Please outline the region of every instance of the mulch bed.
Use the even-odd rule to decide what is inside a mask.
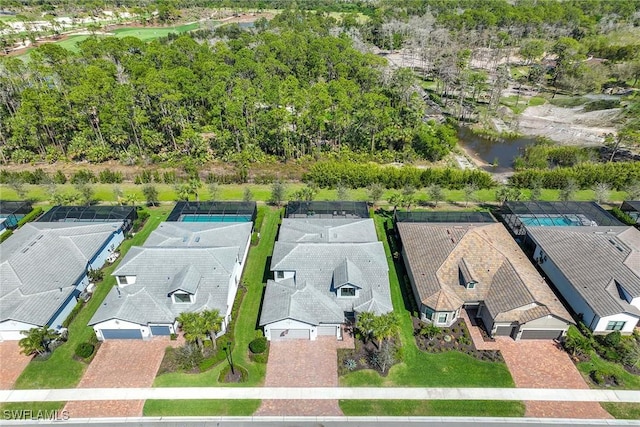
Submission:
[[[355,339],[355,349],[338,349],[338,375],[343,375],[347,373],[367,369],[371,369],[376,370],[382,377],[387,376],[390,368],[393,364],[386,366],[384,373],[381,369],[380,365],[376,361],[375,355],[379,353],[380,350],[375,343],[371,341],[365,342]],[[395,340],[386,341],[395,349],[396,345]],[[394,364],[402,361],[396,360]]]
[[[466,324],[463,319],[458,319],[451,327],[441,328],[441,332],[430,339],[420,334],[420,330],[427,324],[417,318],[413,318],[414,334],[418,348],[428,353],[439,353],[451,351],[459,351],[475,358],[479,360],[495,362],[505,362],[499,350],[478,350],[473,343]]]

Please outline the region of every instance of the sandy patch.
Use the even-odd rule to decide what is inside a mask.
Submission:
[[[584,146],[596,146],[603,145],[605,134],[616,134],[616,129],[613,125],[613,121],[622,109],[615,109],[584,112],[583,107],[567,108],[556,107],[550,104],[546,104],[541,106],[529,107],[518,117],[518,132],[525,135],[540,136],[546,137],[562,144]]]

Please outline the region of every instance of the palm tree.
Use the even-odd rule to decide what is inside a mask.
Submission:
[[[204,324],[208,334],[212,342],[214,350],[218,349],[217,348],[216,334],[221,330],[222,323],[224,319],[220,315],[219,311],[214,309],[215,310],[205,310],[200,314],[204,321]]]
[[[375,326],[376,315],[372,312],[362,312],[357,314],[356,324],[356,328],[360,331],[365,342],[372,336]]]
[[[178,316],[177,320],[180,324],[186,341],[191,343],[195,343],[201,352],[203,349],[203,341],[206,337],[208,332],[205,326],[205,323],[203,317],[196,313],[190,312],[183,312]]]
[[[19,345],[22,349],[22,354],[29,355],[36,353],[39,355],[49,351],[49,345],[52,340],[57,337],[58,334],[52,329],[51,329],[46,326],[39,328],[33,328],[28,331],[20,331],[25,337],[19,341]]]

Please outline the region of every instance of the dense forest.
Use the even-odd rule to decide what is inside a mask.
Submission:
[[[411,90],[412,79],[407,69],[391,73],[384,68],[384,60],[355,50],[347,36],[330,36],[324,18],[304,17],[304,12],[287,11],[255,33],[240,30],[237,26],[222,26],[214,32],[200,31],[176,39],[144,43],[134,38],[91,38],[80,43],[78,53],[73,53],[53,44],[43,45],[33,52],[27,64],[16,58],[3,58],[0,64],[0,138],[3,161],[26,162],[42,159],[49,161],[64,159],[99,162],[115,158],[129,164],[145,158],[155,161],[179,160],[185,156],[201,161],[221,159],[240,151],[247,161],[256,161],[262,154],[273,155],[285,160],[340,146],[369,151],[388,150],[400,152],[411,150],[430,160],[440,159],[455,143],[455,132],[450,126],[422,122],[423,103]]]

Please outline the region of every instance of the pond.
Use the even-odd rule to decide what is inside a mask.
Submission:
[[[471,154],[481,159],[488,164],[493,164],[497,161],[498,167],[486,167],[485,169],[491,172],[507,172],[513,170],[513,162],[515,158],[521,155],[526,147],[535,143],[537,138],[531,137],[525,137],[494,140],[475,134],[468,128],[464,127],[460,127],[458,131],[459,144]]]

